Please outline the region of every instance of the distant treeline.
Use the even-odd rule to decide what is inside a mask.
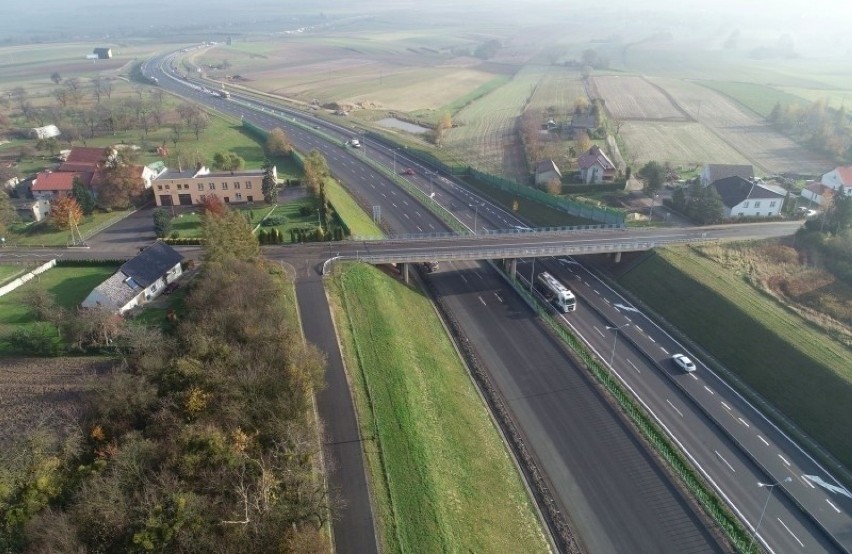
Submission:
[[[808,106],[794,103],[783,105],[776,103],[768,119],[776,128],[790,135],[798,141],[830,156],[841,163],[852,163],[852,125],[844,106],[837,109],[829,107],[825,100],[817,100]]]

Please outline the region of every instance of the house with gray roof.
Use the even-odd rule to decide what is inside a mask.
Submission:
[[[539,186],[544,185],[552,181],[561,181],[562,175],[558,167],[552,159],[547,159],[539,162],[536,167],[535,178],[535,184]]]
[[[751,217],[772,217],[780,214],[786,194],[763,185],[753,180],[748,180],[737,176],[733,176],[712,182],[711,186],[718,192],[724,205],[724,218]]]
[[[700,181],[702,186],[707,186],[717,181],[731,177],[740,177],[744,179],[749,180],[754,178],[754,171],[753,166],[749,165],[719,164],[705,164],[700,175]]]
[[[150,301],[161,293],[168,284],[178,279],[182,273],[181,263],[184,257],[168,245],[159,241],[147,247],[135,257],[123,264],[116,273],[95,288],[82,303],[83,308],[101,307],[115,313],[122,314],[135,307]]]

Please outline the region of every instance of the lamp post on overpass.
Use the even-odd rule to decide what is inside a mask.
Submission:
[[[478,204],[471,204],[468,206],[474,210],[474,227],[473,232],[475,236],[477,233],[477,228],[478,208]]]
[[[626,323],[619,326],[606,326],[606,330],[614,330],[614,340],[612,349],[609,364],[612,368],[617,343],[618,331],[621,329],[630,325],[630,323]]]
[[[758,487],[764,488],[768,488],[768,494],[757,523],[753,531],[749,547],[750,551],[760,527],[773,492],[774,488],[782,483],[767,483],[757,482]],[[781,482],[791,482],[793,478],[787,477]]]

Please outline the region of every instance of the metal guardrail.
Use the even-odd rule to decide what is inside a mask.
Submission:
[[[529,235],[534,236],[540,236],[544,234],[588,232],[606,230],[615,230],[624,229],[624,225],[616,224],[602,224],[600,225],[587,225],[554,227],[520,228],[478,230],[476,236],[483,237]],[[448,238],[470,238],[472,234],[462,235],[450,232],[433,232],[431,233],[407,233],[382,236],[353,236],[350,240],[363,242],[397,240],[415,241],[420,240],[430,240]]]

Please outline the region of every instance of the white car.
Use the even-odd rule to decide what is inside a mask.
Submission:
[[[693,372],[697,369],[695,365],[686,355],[679,353],[672,356],[672,359],[676,365],[682,369],[687,372]]]

